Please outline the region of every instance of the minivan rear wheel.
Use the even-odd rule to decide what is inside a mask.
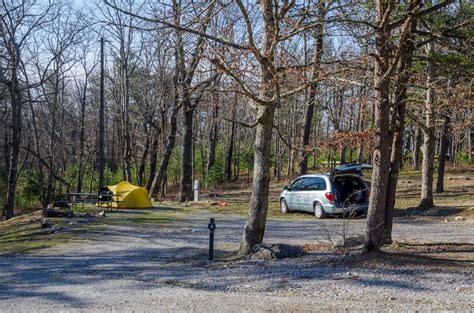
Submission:
[[[281,199],[280,204],[281,212],[284,213],[288,213],[289,211],[287,204],[285,200],[286,199]]]
[[[314,206],[314,214],[316,218],[321,219],[326,217],[326,214],[323,207],[320,203],[315,203]]]

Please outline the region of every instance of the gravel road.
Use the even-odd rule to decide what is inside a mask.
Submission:
[[[64,245],[28,254],[12,256],[0,256],[0,312],[60,311],[124,311],[197,312],[214,311],[225,312],[349,310],[362,311],[452,310],[474,311],[474,298],[473,249],[464,252],[460,258],[443,262],[441,266],[436,266],[436,259],[434,265],[422,266],[407,259],[406,264],[395,263],[382,266],[376,262],[354,262],[352,257],[329,252],[313,252],[301,258],[276,261],[251,260],[209,263],[206,259],[208,236],[207,224],[210,213],[201,212],[179,216],[168,223],[112,225],[87,236],[94,236],[93,240]],[[474,245],[474,221],[446,221],[442,218],[397,217],[394,226],[394,239],[430,242],[461,242]],[[336,241],[342,228],[340,219],[306,220],[268,220],[266,238],[268,243],[304,244],[324,239],[329,232]],[[216,238],[216,254],[218,259],[229,255],[238,245],[244,220],[241,216],[214,215],[217,223]],[[351,221],[349,235],[363,234],[366,220]],[[140,214],[139,210],[129,214]]]

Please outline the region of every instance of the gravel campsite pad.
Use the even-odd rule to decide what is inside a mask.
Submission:
[[[397,217],[394,226],[395,244],[386,248],[383,254],[368,256],[346,250],[328,249],[329,245],[320,244],[332,233],[336,240],[343,224],[340,219],[315,220],[309,219],[269,219],[265,236],[269,243],[285,243],[305,247],[307,255],[279,260],[233,260],[233,254],[238,245],[244,221],[242,216],[212,214],[216,219],[216,262],[207,262],[208,229],[209,211],[194,213],[180,214],[168,213],[170,218],[152,223],[122,223],[118,217],[125,213],[111,213],[107,217],[110,222],[104,227],[88,233],[82,231],[78,236],[87,236],[90,240],[75,241],[30,253],[0,256],[0,311],[28,311],[75,310],[194,311],[272,311],[357,310],[453,310],[472,311],[474,290],[474,224],[472,219],[457,220],[440,217]],[[365,219],[351,220],[349,235],[363,235]],[[126,214],[141,214],[145,211],[131,211]],[[168,212],[163,207],[152,210]]]

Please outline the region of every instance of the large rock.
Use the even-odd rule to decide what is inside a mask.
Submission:
[[[52,226],[53,225],[49,223],[47,218],[45,216],[41,221],[41,228],[51,228]]]
[[[471,178],[466,176],[451,176],[453,177],[448,177],[447,180],[471,180]]]
[[[60,201],[56,201],[49,204],[48,204],[47,208],[43,209],[43,216],[46,217],[73,217],[74,215],[73,211],[71,210],[69,205],[65,202]]]
[[[262,244],[254,246],[252,256],[251,254],[251,259],[262,260],[273,260],[278,259],[291,258],[300,256],[304,254],[303,248],[299,246],[295,246],[286,244],[281,244],[267,245]]]
[[[336,247],[341,247],[350,248],[357,247],[363,245],[363,244],[365,240],[365,236],[361,235],[358,235],[354,236],[348,236],[347,238],[339,240],[336,244]]]

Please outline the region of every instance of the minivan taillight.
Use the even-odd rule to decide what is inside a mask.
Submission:
[[[327,192],[325,195],[326,199],[330,201],[334,201],[335,198],[333,193],[331,192]]]

